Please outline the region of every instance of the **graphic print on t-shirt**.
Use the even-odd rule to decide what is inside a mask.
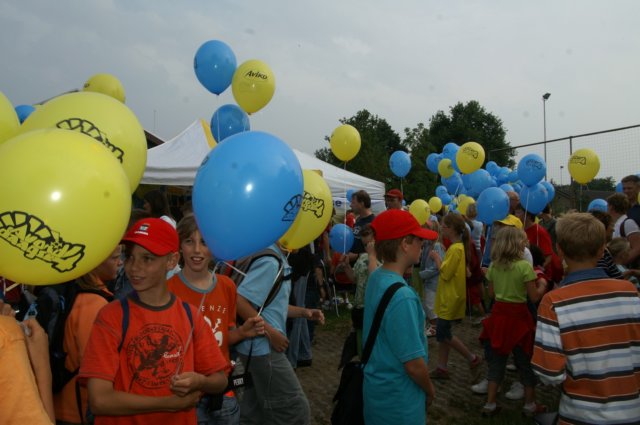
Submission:
[[[164,324],[145,324],[140,331],[129,343],[127,347],[127,360],[133,376],[131,384],[135,383],[145,388],[152,389],[167,387],[171,378],[176,372],[184,346],[179,334],[171,326]]]

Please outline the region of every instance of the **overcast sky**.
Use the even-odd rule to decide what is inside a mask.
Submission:
[[[428,119],[439,110],[447,111],[454,103],[475,100],[503,120],[508,140],[513,146],[543,140],[543,93],[551,93],[547,106],[547,139],[551,139],[640,123],[639,105],[640,93],[640,1],[445,1],[411,0],[342,1],[222,0],[195,1],[79,0],[6,0],[0,3],[0,88],[15,105],[33,103],[81,86],[93,74],[103,72],[115,74],[126,88],[127,104],[136,114],[145,128],[165,139],[171,139],[198,117],[208,120],[220,105],[234,102],[230,88],[218,98],[202,87],[193,73],[193,56],[200,45],[209,39],[223,40],[234,50],[239,63],[256,58],[268,63],[276,76],[276,91],[271,103],[251,118],[252,129],[271,132],[307,154],[327,145],[324,140],[344,117],[350,117],[363,108],[387,120],[397,133]]]

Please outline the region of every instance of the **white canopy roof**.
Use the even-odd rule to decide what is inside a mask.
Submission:
[[[141,183],[146,184],[177,186],[192,186],[194,182],[196,173],[202,161],[215,143],[207,123],[202,120],[197,120],[181,133],[169,141],[148,150],[146,168]],[[383,183],[349,172],[320,160],[309,154],[293,149],[300,163],[302,169],[321,170],[324,178],[330,188],[334,200],[340,199],[344,202],[347,190],[365,190],[374,201],[382,201],[385,191],[385,187]]]

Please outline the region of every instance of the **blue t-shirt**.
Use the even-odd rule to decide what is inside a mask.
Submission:
[[[275,258],[268,256],[257,259],[253,264],[238,288],[237,293],[248,300],[256,310],[264,303],[273,285],[278,272],[279,264]],[[281,287],[273,301],[261,312],[263,319],[282,334],[286,336],[286,323],[291,285],[291,280],[284,280]],[[237,344],[235,348],[241,354],[248,355],[253,341],[253,348],[252,355],[260,356],[269,354],[271,349],[269,339],[263,336],[244,340]],[[291,269],[285,257],[279,254],[284,266],[283,276],[290,275]],[[280,254],[279,248],[273,245],[269,247]]]
[[[368,425],[383,424],[424,424],[426,419],[425,407],[426,393],[406,374],[403,363],[421,357],[427,362],[427,343],[424,333],[425,315],[419,298],[412,288],[406,286],[399,289],[394,295],[385,312],[371,356],[364,369],[364,413],[365,421]],[[380,267],[369,276],[365,297],[363,339],[363,345],[367,338],[379,303],[387,288],[398,281],[404,283],[403,276]]]

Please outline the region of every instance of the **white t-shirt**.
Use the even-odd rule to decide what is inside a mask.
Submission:
[[[633,219],[625,220],[628,218],[626,214],[619,217],[614,226],[613,237],[622,237],[621,227],[624,222],[624,232],[626,237],[633,233],[640,232],[640,229],[637,224]]]

